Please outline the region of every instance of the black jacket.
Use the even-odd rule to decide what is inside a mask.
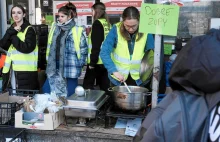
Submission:
[[[17,32],[18,33],[14,28],[14,24],[13,23],[9,29],[8,29],[3,37],[0,41],[0,47],[1,47],[6,50],[8,50],[11,44],[20,52],[26,54],[26,53],[30,53],[35,49],[36,45],[36,34],[33,28],[32,27],[28,28],[25,38],[24,42],[20,40],[17,36]],[[38,72],[36,71],[32,72],[26,71],[17,71],[15,72],[16,78],[16,82],[18,86],[18,89],[29,89],[33,90],[38,89]],[[25,32],[23,31],[31,24],[26,20],[24,20],[24,22],[21,26],[21,32]]]
[[[91,35],[92,47],[90,58],[90,66],[96,67],[94,66],[97,64],[99,57],[99,55],[101,48],[102,43],[104,39],[104,30],[102,25],[100,21],[98,20],[94,21],[94,22],[92,26],[92,31]]]
[[[180,52],[177,57],[172,67],[169,78],[170,84],[174,92],[168,95],[159,103],[157,107],[150,112],[147,116],[138,132],[135,137],[133,141],[154,142],[195,142],[193,141],[205,142],[209,140],[209,122],[210,114],[212,110],[217,104],[220,100],[220,66],[219,62],[220,58],[220,30],[210,30],[207,35],[196,37],[191,40]]]

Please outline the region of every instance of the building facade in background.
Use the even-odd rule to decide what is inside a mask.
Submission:
[[[180,9],[179,23],[178,28],[178,32],[177,36],[181,37],[196,36],[205,34],[208,30],[210,26],[210,18],[220,18],[220,1],[204,1],[202,2],[189,2],[184,4]],[[19,4],[26,8],[27,12],[26,18],[29,19],[30,23],[34,25],[43,24],[50,25],[54,20],[56,16],[57,9],[63,4],[67,2],[66,0],[0,0],[1,8],[1,17],[0,23],[2,28],[0,28],[0,37],[4,33],[7,28],[11,23],[11,19],[10,10],[13,5]],[[92,22],[92,18],[90,13],[91,11],[90,7],[94,2],[100,1],[106,4],[107,10],[106,10],[109,15],[112,24],[120,21],[121,13],[125,7],[132,5],[139,8],[142,2],[147,2],[151,3],[154,0],[76,0],[71,0],[71,2],[75,3],[77,7],[79,15],[76,20],[79,25],[91,26]],[[5,16],[6,20],[3,20]],[[5,27],[6,24],[6,29]]]

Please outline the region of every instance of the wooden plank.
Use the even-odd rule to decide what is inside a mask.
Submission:
[[[153,77],[152,95],[152,108],[154,108],[157,106],[157,102],[158,96],[157,98],[159,88],[160,70],[160,64],[161,48],[161,35],[155,35],[155,42],[154,57],[154,62]]]

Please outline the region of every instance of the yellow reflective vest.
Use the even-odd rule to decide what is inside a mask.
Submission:
[[[81,54],[80,53],[80,40],[83,30],[83,28],[82,27],[74,26],[71,31],[72,31],[72,35],[74,42],[74,46],[77,54],[77,58],[80,59]],[[46,54],[46,58],[48,61],[48,58],[50,50],[50,46],[52,42],[53,34],[55,30],[56,26],[55,27],[55,23],[52,23],[51,29],[49,33],[48,40],[48,44]]]
[[[102,25],[104,30],[104,41],[106,37],[109,32],[111,27],[109,29],[109,27],[108,23],[106,19],[98,19]],[[88,38],[88,57],[87,62],[89,65],[90,61],[90,57],[92,49],[92,45],[91,36],[92,31],[91,31]],[[101,61],[100,55],[97,63],[98,64],[103,64],[102,59]]]
[[[36,44],[35,50],[30,53],[27,54],[17,51],[15,47],[13,47],[12,43],[11,46],[9,48],[5,62],[3,70],[3,73],[7,73],[9,70],[12,62],[12,69],[15,71],[37,71],[38,55],[38,47]],[[20,40],[24,42],[25,40],[25,36],[27,31],[30,26],[29,26],[23,31],[25,32],[18,32],[17,35]]]
[[[122,73],[126,80],[128,77],[129,73],[134,80],[138,80],[140,77],[139,71],[141,63],[141,61],[145,53],[145,47],[147,39],[147,34],[144,34],[142,38],[138,41],[135,42],[134,49],[132,57],[130,57],[130,55],[128,47],[128,42],[121,36],[120,31],[120,27],[122,23],[121,22],[116,24],[117,29],[118,41],[116,47],[117,48],[114,48],[112,53],[111,56],[112,59],[117,68],[118,72]],[[137,36],[136,37],[137,39]]]

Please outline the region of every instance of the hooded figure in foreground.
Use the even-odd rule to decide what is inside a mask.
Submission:
[[[193,142],[220,141],[220,119],[219,121],[220,113],[220,30],[211,29],[206,35],[193,38],[181,51],[174,62],[170,74],[169,79],[170,85],[174,91],[166,96],[146,117],[141,127],[134,138],[134,141],[151,142]]]

